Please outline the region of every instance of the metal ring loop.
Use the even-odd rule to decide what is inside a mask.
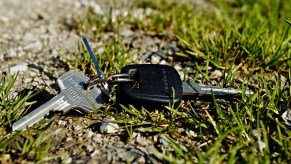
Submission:
[[[116,83],[123,82],[130,82],[134,81],[133,76],[133,74],[111,74],[113,75],[109,75],[107,78],[103,78],[99,76],[97,76],[93,77],[86,82],[86,88],[88,89],[94,86],[94,85],[98,85],[103,83],[110,82]]]

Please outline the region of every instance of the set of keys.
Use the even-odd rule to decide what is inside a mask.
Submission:
[[[83,39],[84,43],[95,65],[98,76],[91,78],[91,79],[82,73],[74,70],[68,71],[57,79],[57,83],[60,89],[60,93],[56,96],[41,106],[31,112],[14,123],[11,130],[20,131],[32,126],[40,121],[52,111],[57,111],[65,113],[74,108],[82,109],[85,112],[93,112],[94,109],[100,108],[107,99],[110,98],[110,94],[109,85],[117,85],[116,101],[121,104],[129,104],[141,106],[155,107],[171,103],[175,106],[179,105],[183,97],[212,96],[225,97],[236,96],[241,94],[240,90],[229,88],[225,88],[203,85],[198,83],[182,82],[178,73],[173,67],[166,65],[144,64],[128,65],[123,67],[120,74],[109,75],[108,77],[104,77],[103,73],[100,69],[97,61],[85,37]],[[253,92],[246,90],[244,94],[248,96],[254,93]]]

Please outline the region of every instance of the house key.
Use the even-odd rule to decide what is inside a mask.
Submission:
[[[37,123],[43,119],[45,115],[49,114],[50,111],[59,111],[64,113],[68,112],[71,108],[79,108],[86,112],[93,112],[94,109],[101,107],[103,103],[103,99],[101,90],[97,87],[93,87],[88,90],[84,89],[84,83],[90,79],[83,74],[74,70],[70,70],[72,71],[67,72],[61,76],[57,79],[57,83],[61,90],[59,94],[41,106],[31,112],[13,124],[12,129],[14,131],[20,131],[32,126]]]

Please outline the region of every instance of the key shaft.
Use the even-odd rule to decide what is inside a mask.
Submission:
[[[65,97],[61,92],[60,94],[54,97],[50,100],[41,106],[31,112],[23,117],[19,120],[13,124],[12,129],[14,131],[21,131],[27,128],[32,126],[42,120],[45,116],[49,114],[50,111],[57,111],[68,110],[73,107],[72,106],[65,98]]]
[[[186,96],[199,96],[203,97],[210,96],[213,94],[215,96],[222,96],[220,97],[228,96],[239,95],[243,92],[241,90],[230,88],[223,88],[221,87],[204,85],[199,83],[183,82],[182,81],[183,87],[183,95]],[[249,96],[254,93],[253,92],[249,90],[246,90],[245,93],[246,96]]]

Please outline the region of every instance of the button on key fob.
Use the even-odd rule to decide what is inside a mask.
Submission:
[[[128,65],[122,68],[121,73],[128,73],[131,71],[135,71],[134,78],[135,82],[127,83],[120,83],[119,88],[117,92],[117,101],[122,104],[130,104],[138,106],[153,107],[160,105],[168,105],[171,101],[176,107],[181,102],[183,94],[182,82],[178,73],[173,67],[165,65],[141,64],[137,65]]]

